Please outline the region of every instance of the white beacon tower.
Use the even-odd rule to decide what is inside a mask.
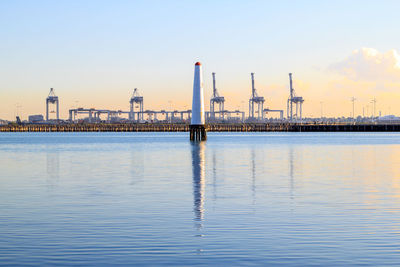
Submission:
[[[192,113],[190,128],[190,140],[195,141],[201,141],[206,140],[205,115],[204,108],[204,92],[203,87],[202,76],[201,63],[196,61],[195,66],[194,78],[193,89]]]

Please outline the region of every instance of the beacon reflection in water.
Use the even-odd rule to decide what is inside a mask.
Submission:
[[[201,142],[197,143],[191,143],[192,149],[192,158],[193,180],[193,185],[194,207],[194,215],[195,215],[194,219],[200,229],[201,228],[203,219],[204,209],[205,187],[205,142]]]

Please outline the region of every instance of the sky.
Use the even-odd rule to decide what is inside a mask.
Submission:
[[[376,113],[400,115],[400,49],[399,18],[400,2],[387,0],[317,1],[189,1],[108,1],[74,0],[40,1],[0,0],[0,119],[13,120],[17,114],[26,120],[28,115],[45,113],[45,100],[51,87],[59,98],[61,117],[66,119],[70,108],[78,107],[123,110],[129,110],[129,100],[135,87],[144,98],[144,108],[153,110],[170,109],[190,109],[192,94],[194,62],[202,62],[207,111],[212,90],[212,72],[216,73],[218,92],[226,98],[225,107],[230,110],[239,109],[248,111],[248,102],[251,92],[250,72],[254,72],[257,92],[266,99],[265,107],[272,109],[285,109],[289,91],[288,72],[293,73],[295,93],[304,98],[303,115],[307,117],[332,116],[349,116],[352,109],[351,97],[355,97],[355,115],[371,115],[372,99],[376,99]]]

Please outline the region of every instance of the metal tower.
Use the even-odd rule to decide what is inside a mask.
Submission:
[[[132,96],[130,100],[130,108],[129,119],[131,120],[135,120],[135,112],[135,108],[139,108],[139,110],[137,111],[137,120],[139,121],[143,121],[144,119],[143,100],[143,96],[140,96],[138,92],[137,88],[135,88]],[[139,105],[135,107],[135,103]]]
[[[264,97],[258,96],[254,84],[254,73],[251,73],[252,85],[252,95],[250,99],[249,100],[249,118],[254,119],[263,119],[263,107],[264,101],[265,103]],[[254,106],[257,105],[257,110],[254,109]],[[255,117],[255,112],[257,112],[257,117]]]
[[[49,121],[49,104],[55,104],[56,106],[56,111],[50,111],[50,113],[56,113],[56,118],[58,122],[59,118],[59,103],[58,96],[55,95],[54,90],[52,87],[48,96],[46,99],[46,121]]]
[[[352,113],[353,121],[355,118],[355,104],[354,104],[357,99],[354,97],[351,98],[352,106]],[[367,111],[368,113],[368,110]]]
[[[214,72],[212,73],[213,79],[213,95],[211,99],[210,100],[210,112],[211,118],[215,119],[215,104],[219,105],[218,106],[219,111],[219,117],[220,119],[224,117],[223,110],[224,112],[224,104],[225,100],[223,96],[219,96],[216,86],[215,74]]]
[[[375,115],[376,109],[376,102],[377,102],[376,98],[375,98],[371,100],[371,102],[373,105],[373,118],[375,118],[376,114]]]
[[[304,99],[302,97],[296,96],[295,91],[293,87],[292,78],[292,73],[289,73],[290,83],[290,95],[287,101],[287,115],[289,120],[292,121],[293,121],[293,115],[294,115],[297,121],[298,118],[301,122],[302,118],[302,105],[304,101]],[[295,114],[293,114],[293,108],[293,104],[295,104]]]

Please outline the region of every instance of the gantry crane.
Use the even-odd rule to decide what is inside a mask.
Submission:
[[[224,97],[219,95],[216,86],[215,74],[213,71],[212,75],[213,79],[213,94],[211,99],[210,100],[210,114],[212,119],[215,119],[215,104],[219,105],[218,106],[218,108],[219,118],[222,119],[224,118],[224,104],[225,100]]]
[[[135,120],[135,111],[137,114],[137,115],[136,119],[139,121],[143,121],[144,119],[144,113],[143,98],[144,97],[139,95],[138,90],[139,89],[135,88],[132,96],[130,100],[130,108],[129,119],[131,120]],[[137,108],[140,110],[136,111],[134,110]],[[137,104],[138,104],[136,107],[134,106]]]
[[[292,73],[289,73],[290,85],[290,95],[287,101],[287,116],[290,121],[293,121],[293,115],[295,115],[296,122],[298,120],[302,121],[302,105],[304,101],[303,97],[297,96],[293,87],[292,77]],[[297,113],[293,114],[293,104],[295,104],[295,112]]]
[[[46,99],[46,121],[49,121],[49,112],[52,113],[56,113],[56,118],[58,122],[59,118],[59,101],[58,96],[56,96],[53,88],[50,88],[50,91],[48,96]],[[56,106],[56,111],[49,111],[49,105],[51,104],[55,104]]]
[[[250,99],[249,100],[249,118],[254,120],[255,119],[263,119],[263,105],[265,101],[264,97],[258,96],[254,84],[254,73],[251,73],[252,85],[252,94]],[[257,117],[255,117],[255,112],[257,113]],[[255,105],[257,106],[255,111]]]

